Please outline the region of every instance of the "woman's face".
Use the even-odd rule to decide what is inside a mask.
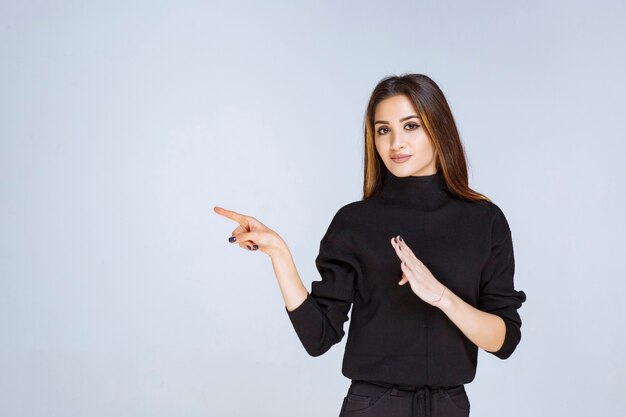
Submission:
[[[398,177],[430,175],[436,173],[436,162],[434,148],[431,140],[423,128],[417,112],[412,103],[406,95],[398,95],[382,100],[375,109],[374,128],[374,135],[375,145],[379,154],[389,171]],[[408,158],[395,158],[400,155],[408,155]]]

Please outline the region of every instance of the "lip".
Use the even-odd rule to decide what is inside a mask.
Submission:
[[[397,163],[402,163],[407,161],[413,155],[399,154],[391,157],[392,160]]]

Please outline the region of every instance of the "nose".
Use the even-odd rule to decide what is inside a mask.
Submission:
[[[391,145],[392,149],[397,150],[398,150],[404,147],[404,140],[401,134],[391,132]]]

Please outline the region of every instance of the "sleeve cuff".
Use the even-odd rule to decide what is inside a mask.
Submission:
[[[516,348],[521,338],[521,333],[519,336],[516,328],[507,318],[501,317],[505,324],[505,338],[503,344],[498,351],[486,351],[492,354],[501,359],[506,359],[510,357]]]
[[[301,305],[290,312],[285,305],[285,310],[299,339],[307,352],[312,356],[318,356],[324,353],[326,349],[320,347],[319,335],[316,331],[323,316],[313,297],[309,293]]]
[[[285,310],[297,330],[301,325],[305,325],[306,322],[310,322],[311,317],[315,317],[317,315],[318,311],[313,304],[313,302],[311,294],[307,292],[307,297],[295,310],[289,311],[285,305]]]

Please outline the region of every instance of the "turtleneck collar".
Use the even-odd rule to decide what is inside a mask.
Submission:
[[[429,175],[400,177],[393,175],[388,169],[383,180],[383,187],[380,193],[381,198],[391,200],[398,203],[422,209],[434,209],[449,201],[453,194],[449,191],[441,170],[438,171],[434,174]]]

